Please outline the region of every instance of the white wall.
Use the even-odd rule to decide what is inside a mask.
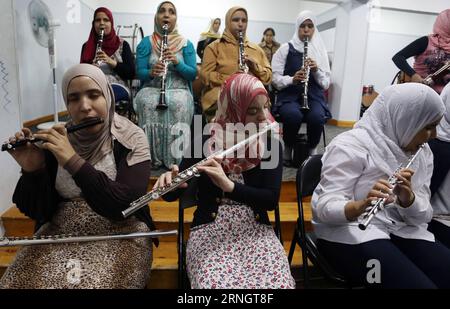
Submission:
[[[229,8],[237,5],[245,7],[248,12],[250,20],[284,22],[293,22],[300,11],[302,1],[296,0],[281,0],[276,1],[270,0],[229,0],[225,1],[209,0],[172,0],[177,8],[178,17],[191,17],[210,18],[216,16],[224,16]],[[162,0],[133,0],[131,6],[129,1],[117,0],[82,0],[92,8],[102,6],[106,6],[114,12],[121,13],[154,14],[158,5]]]
[[[370,25],[366,63],[364,74],[363,83],[374,85],[376,91],[380,91],[391,83],[394,76],[399,70],[391,60],[394,55],[400,50],[416,39],[432,32],[432,28],[437,15],[411,13],[394,11],[383,9],[377,9],[375,16]],[[413,62],[413,57],[408,60],[411,65]]]
[[[20,120],[19,86],[17,82],[17,62],[15,52],[16,48],[15,43],[13,13],[12,4],[13,0],[2,0],[0,3],[0,36],[2,39],[2,45],[0,49],[0,132],[2,132],[0,137],[2,142],[19,130],[21,121]],[[16,183],[19,177],[19,168],[15,161],[6,153],[0,153],[0,168],[1,172],[0,183],[0,214],[11,206],[12,194]],[[0,221],[0,236],[4,234],[3,228]]]
[[[49,61],[48,50],[38,44],[34,38],[32,33],[27,11],[28,6],[31,0],[13,0],[16,20],[17,46],[17,55],[19,66],[19,72],[21,89],[22,115],[24,121],[31,120],[46,115],[53,114],[52,83],[52,76]],[[87,40],[90,31],[93,11],[85,5],[77,1],[43,0],[49,8],[54,19],[58,19],[62,25],[56,29],[57,73],[59,105],[59,111],[65,110],[60,89],[60,84],[63,74],[68,68],[74,64],[79,63],[81,48],[82,44]],[[79,7],[71,8],[66,6],[72,3],[78,3]]]
[[[294,24],[257,21],[250,20],[248,25],[247,34],[251,41],[259,43],[262,37],[263,31],[268,27],[274,28],[276,35],[276,40],[281,43],[288,41],[292,36],[295,26]],[[210,19],[203,17],[188,17],[178,17],[178,28],[180,33],[187,38],[196,46],[200,33],[203,32],[208,25]],[[145,37],[149,35],[153,32],[154,23],[153,25],[154,15],[152,14],[124,13],[114,13],[114,16],[116,25],[134,25],[132,24],[137,23],[143,28]],[[131,33],[131,30],[120,30],[128,33]],[[219,17],[224,21],[224,16],[220,15]],[[221,31],[223,31],[224,25],[221,26]]]

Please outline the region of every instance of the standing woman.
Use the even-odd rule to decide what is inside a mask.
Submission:
[[[244,61],[248,67],[249,73],[260,79],[264,85],[270,84],[272,76],[272,71],[269,63],[264,53],[258,45],[249,41],[246,36],[246,32],[248,23],[248,15],[246,9],[237,6],[232,8],[227,12],[225,20],[225,29],[221,39],[213,42],[205,49],[200,76],[202,82],[204,86],[201,102],[205,116],[209,123],[215,115],[217,108],[217,101],[221,87],[227,78],[233,74],[240,71],[239,64],[239,31],[243,32],[244,48]]]
[[[436,127],[441,120],[445,109],[441,100],[435,91],[427,86],[415,83],[390,86],[381,93],[353,129],[339,135],[328,146],[322,159],[323,164],[321,179],[312,197],[313,225],[318,239],[318,248],[333,267],[347,278],[351,284],[385,288],[450,288],[450,250],[446,247],[427,230],[427,223],[432,219],[433,211],[430,201],[430,192],[429,187],[433,166],[433,157],[427,142],[436,137]],[[364,214],[378,198],[386,199],[386,207],[377,213],[365,230],[361,230],[358,225]],[[407,162],[411,155],[415,154],[424,143],[424,147],[408,169],[402,168],[394,174],[398,180],[394,188],[387,180],[401,164]]]
[[[204,50],[208,45],[221,37],[221,35],[219,31],[221,23],[221,19],[219,18],[215,18],[210,21],[207,31],[201,33],[201,35],[197,45],[197,54],[202,61],[203,58]]]
[[[270,64],[272,61],[273,56],[280,47],[280,44],[274,39],[275,35],[275,32],[273,28],[267,28],[263,33],[263,37],[260,44],[259,45],[263,50],[264,51],[269,62]]]
[[[83,44],[80,63],[97,64],[107,77],[110,83],[117,83],[128,87],[128,82],[134,78],[135,74],[135,66],[133,54],[128,43],[115,34],[113,16],[110,10],[104,7],[100,7],[95,12],[91,30],[88,41]],[[104,29],[104,34],[103,43],[100,50],[97,54],[96,51],[101,29]]]
[[[250,156],[252,146],[258,145],[265,150],[263,138],[246,149],[245,156],[227,157],[223,160],[213,158],[197,168],[202,173],[198,181],[198,206],[195,212],[187,247],[187,270],[192,288],[219,288],[226,289],[233,288],[250,289],[295,288],[295,282],[291,274],[286,254],[269,221],[268,212],[274,210],[278,203],[282,178],[281,145],[273,133],[272,138],[276,139],[269,144],[274,145],[267,155]],[[273,119],[268,111],[269,101],[268,95],[262,83],[256,78],[248,74],[234,74],[224,84],[221,91],[212,136],[208,141],[211,153],[235,145],[235,140],[244,134],[254,134],[250,130],[245,132],[228,128],[239,124],[257,127],[272,123]],[[154,187],[168,185],[178,173],[179,168],[175,165],[171,172],[163,173]],[[180,170],[184,170],[203,159],[192,157],[181,160]],[[182,194],[183,188],[164,196],[165,200],[174,200]],[[263,166],[268,157],[273,167]]]
[[[447,84],[441,93],[441,97],[446,107],[445,115],[437,128],[437,138],[429,142],[434,158],[433,174],[430,187],[431,191],[431,203],[433,207],[433,219],[429,225],[429,229],[436,237],[440,241],[450,248],[450,159],[450,84]]]
[[[140,126],[146,133],[150,144],[152,163],[155,168],[163,166],[170,168],[172,164],[179,164],[182,156],[182,149],[171,149],[172,144],[180,135],[177,130],[171,132],[175,125],[181,123],[190,125],[194,110],[194,105],[191,85],[196,75],[196,54],[192,43],[178,33],[177,24],[177,12],[173,3],[165,1],[158,6],[154,22],[154,33],[150,36],[143,39],[137,48],[137,73],[143,87],[136,96],[135,101]],[[165,111],[157,109],[161,93],[161,77],[164,71],[164,65],[161,60],[161,48],[163,36],[163,24],[168,24],[168,48],[163,56],[169,63],[166,78],[166,89],[165,96],[168,107]]]
[[[314,153],[315,149],[319,143],[324,124],[331,115],[325,100],[324,91],[330,86],[330,68],[326,48],[316,27],[316,17],[309,11],[302,11],[297,18],[293,38],[287,43],[283,44],[273,57],[272,61],[273,77],[273,85],[279,90],[276,103],[273,109],[274,114],[279,114],[283,127],[285,146],[284,160],[289,164],[292,158],[292,152],[294,143],[302,122],[307,122],[307,134],[310,153]],[[307,94],[309,110],[302,110],[300,107],[302,103],[303,86],[302,82],[309,78]],[[308,64],[310,68],[310,75],[308,76],[303,68],[304,44],[305,37],[309,39],[308,47]]]
[[[62,90],[67,109],[71,119],[67,125],[77,125],[93,117],[103,118],[106,122],[68,135],[63,125],[57,125],[49,130],[40,131],[33,136],[43,140],[42,149],[33,144],[9,152],[22,168],[22,173],[13,196],[13,201],[21,212],[36,221],[36,236],[57,235],[104,235],[151,231],[154,227],[147,207],[129,219],[123,219],[121,212],[134,200],[145,194],[150,174],[150,158],[147,140],[143,132],[126,118],[115,114],[112,90],[103,72],[93,65],[79,64],[67,70],[63,78]],[[19,250],[13,263],[0,280],[0,288],[144,288],[150,275],[152,259],[152,241],[147,238],[136,238],[129,240],[109,240],[93,242],[28,246]],[[12,140],[31,136],[31,130],[24,128]]]

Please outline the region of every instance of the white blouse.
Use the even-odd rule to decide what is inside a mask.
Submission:
[[[427,231],[427,223],[431,220],[433,211],[430,202],[430,196],[429,183],[425,183],[422,187],[415,191],[415,200],[410,207],[404,208],[395,203],[389,204],[385,210],[378,212],[365,231],[359,230],[358,223],[362,216],[356,221],[349,222],[345,215],[345,206],[349,201],[360,200],[365,198],[375,183],[381,178],[386,178],[390,176],[382,172],[365,150],[354,146],[347,146],[335,145],[327,148],[322,160],[323,164],[321,180],[314,193],[312,198],[313,222],[314,230],[318,238],[334,242],[349,244],[358,244],[377,239],[390,239],[390,234],[405,238],[434,241],[434,235]],[[426,172],[432,174],[432,154],[429,150],[430,157]]]
[[[432,206],[434,211],[433,216],[434,219],[450,227],[450,172],[449,172],[441,185],[434,195],[431,201]]]
[[[293,84],[293,77],[288,75],[284,75],[287,57],[289,52],[289,45],[290,44],[286,43],[281,46],[273,56],[271,65],[272,67],[272,83],[279,91]],[[317,72],[313,72],[312,75],[321,88],[325,90],[329,88],[330,82],[330,74],[324,71],[320,68],[318,68]]]

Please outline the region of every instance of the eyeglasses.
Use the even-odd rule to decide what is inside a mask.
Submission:
[[[310,23],[306,24],[304,23],[300,25],[300,28],[305,28],[307,27],[311,29],[314,28],[314,24]]]

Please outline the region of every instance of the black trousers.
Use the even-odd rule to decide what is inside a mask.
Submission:
[[[432,242],[414,239],[406,239],[391,235],[391,239],[385,239],[375,240],[355,245],[351,245],[326,241],[319,238],[318,248],[328,261],[337,271],[345,276],[353,285],[374,288],[414,288],[419,289],[450,288],[450,250],[439,241]],[[370,283],[368,279],[369,272],[374,269],[372,265],[367,265],[370,260],[379,260],[380,283]]]

